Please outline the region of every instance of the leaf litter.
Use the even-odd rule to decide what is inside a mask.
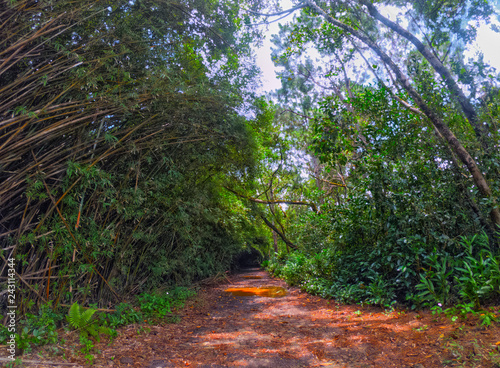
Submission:
[[[119,336],[109,343],[103,340],[95,345],[95,358],[92,367],[145,367],[149,368],[172,367],[267,367],[271,368],[290,367],[330,367],[334,368],[397,367],[433,368],[438,367],[500,367],[500,328],[498,324],[483,328],[473,319],[453,321],[442,315],[434,315],[427,311],[387,310],[371,306],[343,305],[308,294],[295,287],[288,287],[284,281],[270,278],[265,271],[254,269],[233,275],[223,284],[207,286],[179,312],[181,320],[178,324],[131,325],[119,329]],[[79,366],[87,366],[84,357],[71,350],[72,343],[77,346],[77,338],[61,347],[64,354],[48,354],[47,347],[33,353],[27,359],[44,357],[52,362],[72,362]],[[235,296],[226,289],[263,288],[281,288],[288,293],[277,298],[258,295]]]

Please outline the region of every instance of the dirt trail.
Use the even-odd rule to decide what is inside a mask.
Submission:
[[[462,366],[489,367],[495,366],[480,359],[487,349],[494,349],[500,328],[487,329],[468,327],[469,332],[463,333],[463,324],[450,322],[447,318],[436,319],[430,313],[390,312],[375,308],[362,308],[356,305],[340,306],[317,297],[311,296],[295,288],[287,287],[283,281],[269,278],[266,272],[256,269],[232,276],[230,284],[219,285],[202,292],[199,298],[181,312],[181,323],[158,326],[129,326],[123,329],[111,345],[99,344],[100,354],[96,355],[94,366],[99,367],[250,367],[350,367],[354,368],[369,367],[443,367],[443,360],[452,366],[468,362],[464,357],[470,346],[477,359],[475,364]],[[256,296],[235,296],[223,291],[230,287],[255,287],[259,286],[280,286],[287,289],[288,295],[275,298]],[[461,356],[457,358],[450,346],[450,341],[462,346]],[[476,348],[470,344],[473,340],[479,341]],[[485,347],[483,351],[473,351]]]

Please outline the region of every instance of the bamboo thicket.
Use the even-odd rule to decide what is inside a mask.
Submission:
[[[13,256],[18,260],[16,269],[21,295],[21,309],[26,310],[34,303],[49,302],[56,304],[69,300],[98,301],[102,304],[119,301],[124,293],[136,292],[152,280],[198,277],[202,271],[192,271],[188,277],[180,271],[182,260],[193,256],[213,268],[205,253],[211,251],[199,246],[206,240],[194,230],[186,235],[193,213],[203,200],[190,198],[195,195],[191,189],[206,184],[207,178],[225,167],[243,165],[241,157],[234,157],[234,164],[220,163],[236,153],[227,147],[235,145],[245,133],[230,130],[243,124],[232,108],[233,100],[219,88],[214,88],[195,50],[202,37],[213,38],[207,52],[221,47],[222,42],[201,23],[199,29],[206,34],[197,40],[188,37],[196,22],[188,21],[192,14],[186,5],[154,0],[147,9],[134,9],[139,3],[100,1],[26,1],[0,1],[0,247],[3,261]],[[210,189],[205,189],[206,206],[212,206]],[[5,264],[0,272],[5,281]],[[215,221],[206,219],[216,229]]]

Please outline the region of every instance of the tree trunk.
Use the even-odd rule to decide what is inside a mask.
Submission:
[[[275,253],[278,253],[278,242],[277,235],[276,231],[272,230],[273,242],[274,249]],[[270,197],[271,201],[274,201],[275,200],[274,195],[272,184],[272,182],[271,180],[270,187]],[[272,211],[274,216],[274,204],[269,204],[269,205],[271,209],[271,213]],[[273,217],[272,224],[274,226],[275,226],[274,219]]]

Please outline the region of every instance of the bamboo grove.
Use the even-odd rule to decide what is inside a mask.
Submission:
[[[3,277],[7,258],[15,258],[23,312],[39,303],[98,302],[102,305],[119,302],[124,296],[161,283],[185,284],[227,269],[235,253],[241,250],[245,228],[249,226],[244,211],[216,190],[217,183],[228,176],[245,172],[251,163],[250,141],[244,119],[235,111],[244,109],[244,87],[251,83],[252,71],[241,66],[249,47],[234,21],[239,8],[237,3],[146,1],[41,1],[24,0],[0,2],[0,239]]]

